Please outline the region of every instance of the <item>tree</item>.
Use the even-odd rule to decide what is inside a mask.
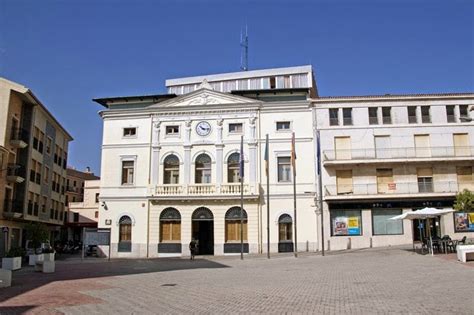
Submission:
[[[35,251],[41,246],[41,244],[49,240],[49,231],[46,226],[45,224],[37,222],[29,222],[25,227],[27,240],[30,240]]]
[[[467,212],[474,211],[474,193],[466,189],[462,190],[464,191],[457,193],[453,208],[458,211],[463,211]]]

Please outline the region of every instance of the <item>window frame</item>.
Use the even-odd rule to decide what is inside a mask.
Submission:
[[[122,130],[122,138],[128,138],[126,139],[132,138],[136,138],[138,133],[138,127],[136,126],[130,126],[128,127],[123,127]],[[126,129],[135,130],[135,133],[132,135],[130,135],[126,134]]]
[[[392,107],[390,106],[383,106],[381,110],[382,112],[382,124],[385,125],[389,125],[393,124],[392,113]],[[388,116],[385,116],[385,114],[388,110]]]
[[[418,123],[417,110],[417,106],[407,106],[407,111],[408,123],[411,124],[416,124]],[[410,110],[414,110],[414,115],[410,115]],[[409,119],[412,117],[414,117],[414,120]]]
[[[446,117],[447,123],[456,123],[456,109],[455,111],[456,106],[454,105],[446,105],[445,107]],[[452,114],[448,113],[452,110]]]
[[[329,108],[328,114],[329,116],[329,126],[339,126],[339,108]],[[334,118],[333,116],[334,112],[336,114]]]
[[[374,217],[375,217],[374,212],[379,211],[383,212],[384,211],[388,212],[389,211],[399,211],[399,213],[393,215],[389,215],[392,217],[394,216],[403,214],[403,210],[401,209],[395,209],[389,208],[391,209],[378,208],[375,208],[371,209],[371,215],[372,231],[372,235],[375,236],[383,236],[387,235],[391,236],[396,235],[404,235],[404,225],[402,220],[396,220],[391,223],[400,223],[401,225],[401,233],[386,233],[384,234],[375,232]]]
[[[179,158],[176,154],[172,153],[173,154],[168,154],[163,161],[163,184],[166,185],[178,185],[180,182],[180,167],[181,163]],[[178,161],[177,166],[169,167],[167,167],[168,163],[167,160],[171,158],[171,157],[175,157]],[[174,175],[177,171],[177,183],[172,183],[172,178],[175,178]],[[170,173],[169,177],[165,174]],[[165,182],[168,180],[169,178],[169,182]]]
[[[281,133],[287,133],[292,132],[293,128],[293,124],[291,120],[278,120],[280,121],[275,121],[275,128],[276,132]],[[285,124],[283,123],[288,123],[289,127],[284,129],[278,128],[279,123],[280,124]]]
[[[243,132],[244,128],[243,123],[239,122],[235,123],[228,123],[228,134],[243,134]],[[239,126],[240,124],[240,131],[233,131],[231,130],[231,126]]]
[[[136,178],[137,174],[136,169],[137,171],[137,160],[136,156],[131,157],[127,157],[123,156],[120,160],[120,171],[121,169],[120,178],[120,186],[134,186],[136,182]],[[124,174],[123,173],[124,169],[123,166],[124,162],[132,162],[133,164],[132,172],[133,170],[132,177],[132,181],[131,183],[127,182],[124,182],[123,179]]]
[[[331,237],[350,237],[363,236],[363,222],[362,211],[357,209],[338,209],[336,210],[330,210],[330,221]],[[359,225],[358,223],[359,234],[348,234],[350,233],[344,234],[335,234],[334,231],[334,221],[335,213],[342,212],[349,212],[347,211],[358,212]],[[348,218],[351,217],[348,215],[344,215]],[[337,216],[342,217],[342,215],[337,215]]]
[[[277,182],[280,183],[292,183],[292,177],[291,172],[292,174],[291,165],[291,157],[286,155],[280,155],[282,156],[277,156]],[[288,166],[288,172],[289,176],[288,180],[284,180],[280,178],[280,174],[284,173],[282,168],[282,172],[280,173],[280,164],[287,166]],[[280,159],[288,159],[288,162],[286,163],[280,163]]]
[[[181,131],[180,125],[178,124],[173,124],[171,125],[166,125],[165,128],[165,136],[168,137],[180,137]],[[169,128],[173,129],[177,128],[177,132],[169,132]]]
[[[346,108],[342,108],[342,112],[343,124],[345,126],[352,126],[353,124],[353,108],[347,107]],[[346,118],[345,115],[348,111],[349,115],[349,118]],[[347,124],[346,122],[347,120]]]
[[[424,123],[432,123],[431,112],[431,106],[420,106],[421,114],[421,122]],[[424,115],[424,112],[427,108],[428,112],[427,115]]]
[[[378,115],[379,111],[379,107],[368,107],[368,113],[369,125],[379,125],[380,123]],[[371,113],[372,115],[375,110],[375,116],[371,116]]]

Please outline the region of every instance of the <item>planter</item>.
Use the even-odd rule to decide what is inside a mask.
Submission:
[[[43,255],[43,260],[46,261],[54,261],[55,259],[55,254],[53,253],[45,253],[41,254]]]
[[[11,270],[16,270],[21,269],[22,261],[22,257],[5,257],[7,258],[2,258],[2,269]]]
[[[35,266],[37,261],[44,261],[44,254],[31,254],[33,255],[29,255],[29,266]]]

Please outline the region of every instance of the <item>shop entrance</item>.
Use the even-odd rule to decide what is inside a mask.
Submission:
[[[192,219],[192,237],[198,242],[198,248],[197,255],[214,255],[214,229],[213,214],[209,209],[204,207],[200,207],[193,212]]]

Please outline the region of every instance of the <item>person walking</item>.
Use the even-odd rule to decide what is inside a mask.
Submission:
[[[191,258],[189,259],[194,260],[195,255],[197,251],[197,243],[195,239],[193,237],[191,241],[189,244],[189,249],[191,254]]]

